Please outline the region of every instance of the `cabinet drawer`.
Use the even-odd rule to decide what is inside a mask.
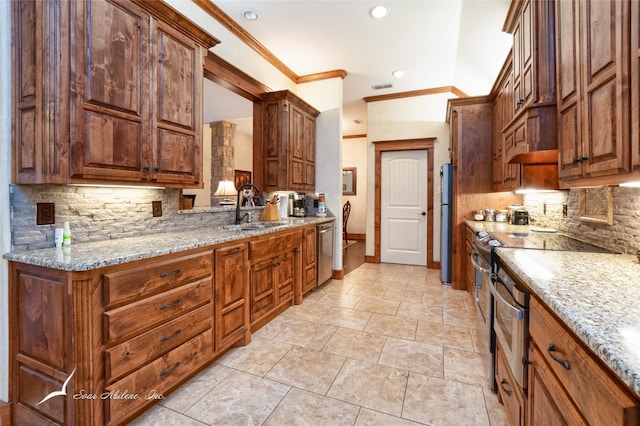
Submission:
[[[579,342],[564,328],[540,302],[532,297],[530,315],[530,331],[532,340],[540,350],[544,358],[588,423],[593,424],[609,424],[613,425],[634,424],[640,420],[640,411],[636,402],[609,374]],[[566,367],[552,357],[568,362]]]
[[[203,278],[212,274],[212,251],[194,254],[160,262],[149,265],[132,268],[103,275],[105,305],[108,307],[115,304],[123,303],[129,300],[161,291]]]
[[[144,331],[152,327],[166,322],[181,315],[194,308],[211,301],[212,297],[212,281],[211,276],[201,280],[119,308],[105,312],[104,317],[104,334],[107,345],[120,338],[125,337],[139,331]]]
[[[275,236],[262,240],[250,242],[250,257],[253,259],[260,258],[264,256],[273,256],[293,249],[297,247],[301,244],[301,238],[300,233],[295,233],[293,234],[287,234],[280,236]]]
[[[153,403],[155,398],[166,397],[166,393],[210,360],[212,352],[213,333],[210,328],[204,332],[133,373],[105,388],[105,419],[107,424],[116,424],[127,418],[130,414],[139,410],[144,406]],[[132,397],[137,394],[137,398]]]
[[[119,377],[173,349],[206,330],[212,326],[213,307],[210,303],[196,310],[181,316],[149,331],[115,346],[105,351],[105,373],[107,382]]]
[[[509,366],[499,345],[496,346],[496,380],[498,388],[498,393],[511,421],[511,426],[524,425],[524,398],[517,383],[511,374]]]

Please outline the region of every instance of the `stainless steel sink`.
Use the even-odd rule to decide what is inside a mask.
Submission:
[[[260,222],[258,223],[248,223],[236,225],[230,225],[224,226],[225,229],[239,231],[251,231],[268,229],[270,228],[284,226],[288,224],[287,222]]]

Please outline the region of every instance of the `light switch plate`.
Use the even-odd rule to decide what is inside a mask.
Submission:
[[[152,201],[152,213],[153,217],[161,217],[162,215],[162,201]]]

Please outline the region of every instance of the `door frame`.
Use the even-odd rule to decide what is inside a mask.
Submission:
[[[434,145],[436,138],[432,137],[430,138],[408,139],[384,141],[373,141],[375,152],[375,174],[374,197],[374,256],[367,256],[366,261],[370,263],[380,263],[381,251],[381,184],[382,180],[381,173],[381,158],[383,152],[418,150],[427,150],[427,260],[427,268],[439,268],[439,263],[433,261],[433,240],[434,234],[433,207],[434,197],[433,193],[434,187]]]

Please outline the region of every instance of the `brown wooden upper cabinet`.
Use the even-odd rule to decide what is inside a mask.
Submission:
[[[202,102],[203,62],[207,49],[218,43],[216,39],[192,24],[163,2],[147,2],[140,0],[80,0],[71,2],[41,1],[13,1],[13,72],[14,86],[13,182],[18,183],[138,183],[180,187],[202,187]]]
[[[558,135],[560,155],[559,175],[562,187],[569,187],[604,184],[615,184],[628,179],[631,171],[631,142],[633,138],[633,167],[640,172],[640,150],[638,138],[640,111],[638,107],[638,76],[640,12],[636,1],[567,1],[556,1],[556,31],[558,106]],[[633,97],[633,114],[630,106]],[[632,19],[628,19],[632,10]]]
[[[298,191],[315,191],[316,149],[316,118],[321,113],[292,93],[285,91],[270,92],[263,95],[263,121],[264,187],[265,191],[287,190]]]
[[[526,0],[513,0],[504,27],[505,31],[513,34],[512,62],[511,73],[500,88],[504,98],[502,111],[504,127],[502,129],[504,162],[508,162],[516,155],[535,151],[557,149],[556,128],[555,71],[553,40],[553,1],[549,0],[534,1]],[[504,189],[511,189],[515,184],[511,180]]]

